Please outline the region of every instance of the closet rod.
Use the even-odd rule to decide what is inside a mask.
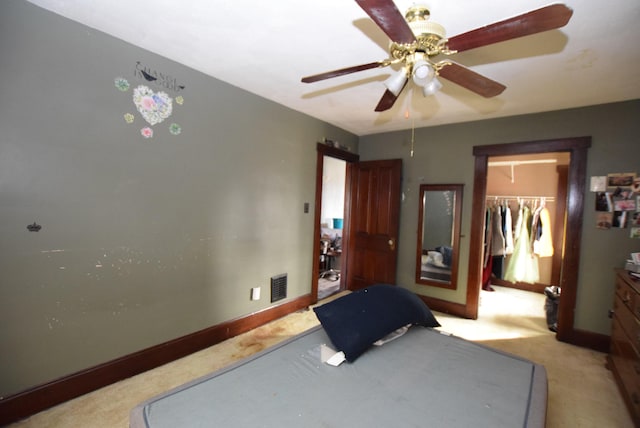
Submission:
[[[512,199],[514,200],[519,199],[543,199],[548,202],[553,202],[555,201],[555,197],[551,196],[531,196],[511,195],[487,195],[485,200]]]

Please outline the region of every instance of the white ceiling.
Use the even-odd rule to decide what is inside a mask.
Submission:
[[[443,89],[433,97],[425,98],[409,84],[392,109],[381,114],[373,111],[384,90],[383,81],[394,70],[390,68],[375,69],[310,84],[300,83],[301,77],[387,58],[387,37],[353,0],[278,0],[274,1],[256,0],[28,0],[42,7],[293,109],[360,135],[405,129],[454,123],[606,103],[640,98],[640,0],[565,0],[574,13],[568,25],[560,29],[480,48],[454,55],[453,60],[507,86],[499,97],[486,99],[445,80]],[[451,36],[551,4],[543,0],[494,0],[482,2],[475,0],[430,0],[431,20],[442,24]],[[403,15],[414,0],[394,0]]]

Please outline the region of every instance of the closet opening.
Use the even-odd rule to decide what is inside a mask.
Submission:
[[[537,154],[488,157],[488,164],[485,203],[485,232],[482,265],[482,291],[491,292],[506,287],[526,291],[518,295],[525,300],[530,292],[546,296],[544,307],[540,306],[540,316],[546,318],[547,328],[553,332],[557,331],[557,314],[561,292],[560,281],[565,231],[567,184],[567,173],[570,161],[569,152],[550,152]],[[540,301],[540,296],[531,296],[531,300]]]
[[[474,184],[472,206],[472,217],[483,219],[487,203],[487,189],[489,170],[489,158],[497,163],[496,157],[513,157],[523,155],[539,155],[543,158],[550,153],[566,153],[569,157],[567,173],[566,197],[557,196],[553,203],[557,204],[560,199],[566,201],[564,228],[564,234],[556,232],[557,236],[565,235],[561,251],[554,248],[554,258],[558,252],[561,257],[556,264],[558,272],[553,271],[552,278],[558,278],[557,284],[562,290],[558,311],[557,339],[582,346],[593,347],[589,342],[592,338],[580,331],[574,329],[574,309],[576,304],[580,258],[581,233],[583,221],[584,200],[586,188],[586,175],[587,151],[591,144],[591,137],[570,138],[479,146],[472,148],[475,159],[474,168]],[[484,239],[485,230],[483,220],[471,223],[467,294],[465,306],[465,317],[477,320],[480,295],[483,277]],[[518,181],[518,170],[516,166],[514,179]],[[533,196],[546,196],[543,194],[537,194]]]

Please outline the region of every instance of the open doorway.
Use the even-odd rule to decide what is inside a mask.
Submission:
[[[393,283],[396,277],[398,249],[397,245],[400,213],[402,159],[393,159],[359,162],[359,155],[318,143],[317,152],[314,243],[312,281],[311,290],[312,304],[318,301],[318,280],[320,275],[322,224],[322,205],[324,163],[327,156],[346,161],[344,208],[342,224],[340,274],[340,289],[357,290],[376,283]]]
[[[341,273],[343,263],[343,228],[345,213],[346,169],[347,165],[346,161],[325,155],[323,161],[320,227],[320,249],[317,299],[321,300],[343,290],[344,279]]]
[[[563,255],[561,264],[559,284],[562,288],[562,298],[559,305],[557,339],[576,344],[589,339],[574,329],[574,311],[577,294],[582,222],[586,176],[587,151],[591,144],[591,137],[571,138],[495,145],[475,146],[473,152],[475,157],[474,178],[474,191],[472,205],[472,216],[482,218],[486,203],[486,189],[489,157],[528,154],[539,154],[555,152],[568,152],[570,159],[567,176],[566,214]],[[465,310],[465,317],[474,319],[478,318],[478,308],[482,279],[482,270],[484,223],[472,221],[470,237],[472,244],[470,248],[467,295]]]
[[[538,302],[544,294],[548,300],[537,309],[540,320],[546,318],[546,327],[554,333],[557,329],[557,312],[561,292],[560,277],[565,231],[567,176],[570,160],[569,152],[547,152],[533,154],[494,156],[488,158],[485,204],[485,241],[484,245],[481,301],[479,316],[484,317],[484,300],[495,299],[489,293],[496,291],[504,293],[504,287],[522,290],[518,298]]]
[[[315,198],[313,267],[311,285],[311,294],[313,304],[319,300],[346,288],[346,263],[348,251],[349,192],[351,181],[351,164],[359,161],[359,155],[324,144],[317,143],[316,192]]]

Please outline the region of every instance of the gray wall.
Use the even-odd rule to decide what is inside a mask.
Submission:
[[[288,299],[310,293],[313,256],[313,206],[315,195],[316,142],[327,136],[357,150],[358,137],[266,100],[24,2],[13,0],[0,2],[0,315],[0,397],[270,306],[269,279],[274,275],[288,272]],[[153,126],[154,138],[144,139],[138,130],[146,124],[132,103],[132,89],[122,93],[114,86],[115,77],[125,77],[133,87],[144,83],[157,92],[162,89],[158,83],[146,82],[136,70],[136,62],[176,78],[185,90],[165,90],[170,97],[183,96],[184,105],[174,102],[173,114],[167,121]],[[250,287],[262,286],[262,300],[250,301]],[[180,123],[182,131],[178,136],[168,133],[168,122]],[[36,221],[43,230],[30,233],[25,226]],[[134,113],[134,124],[126,123],[123,114]],[[302,213],[305,201],[312,205],[310,214]]]
[[[638,137],[640,133],[640,100],[584,108],[460,124],[417,129],[415,133],[415,155],[410,157],[410,131],[388,133],[360,137],[360,160],[403,158],[403,189],[404,199],[402,204],[399,240],[398,283],[421,294],[460,303],[465,303],[468,272],[470,222],[484,219],[471,219],[474,163],[472,146],[585,136],[592,136],[592,146],[588,154],[587,177],[619,172],[639,172],[640,148]],[[414,280],[419,187],[423,183],[461,183],[465,185],[463,197],[462,232],[458,289],[454,291],[419,285]],[[585,198],[584,223],[578,292],[575,316],[575,328],[609,335],[610,323],[606,312],[612,305],[614,289],[613,268],[622,267],[630,252],[640,251],[640,240],[629,238],[629,229],[600,230],[595,228],[594,193],[588,192]]]

